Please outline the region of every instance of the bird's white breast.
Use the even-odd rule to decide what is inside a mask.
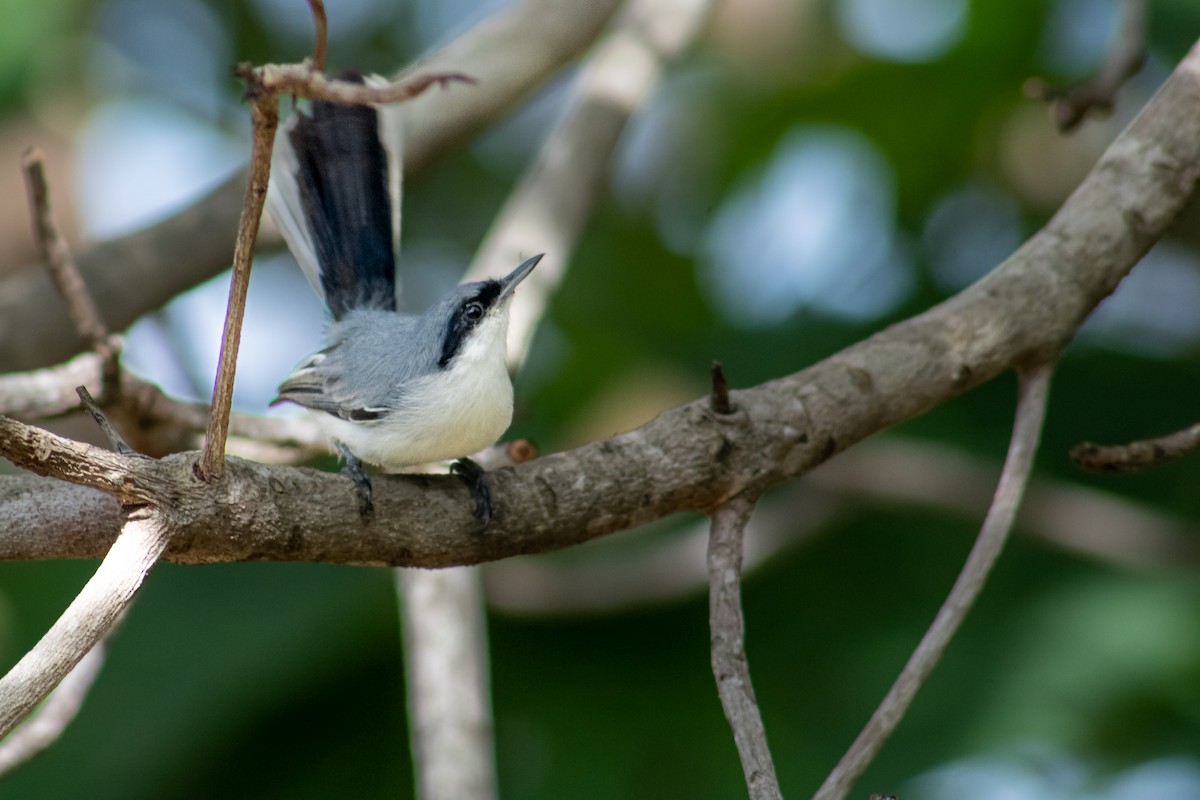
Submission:
[[[505,361],[506,353],[507,309],[482,321],[447,368],[417,379],[403,388],[404,406],[376,423],[365,425],[322,414],[329,435],[345,443],[354,454],[364,461],[392,470],[414,465],[468,456],[495,443],[511,423],[513,408],[513,392]]]

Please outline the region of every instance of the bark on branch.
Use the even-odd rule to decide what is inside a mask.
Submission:
[[[873,433],[914,416],[1017,365],[1047,360],[1071,339],[1080,323],[1162,234],[1193,191],[1200,171],[1200,52],[1194,47],[1136,121],[1117,139],[1048,225],[982,281],[929,311],[883,331],[803,371],[730,395],[738,413],[718,418],[709,411],[707,397],[665,413],[639,430],[494,473],[493,490],[498,510],[488,537],[475,536],[464,489],[455,479],[436,476],[381,476],[376,485],[377,516],[372,524],[361,525],[349,482],[337,475],[230,460],[225,478],[203,490],[189,474],[195,453],[138,462],[124,491],[168,494],[182,531],[167,550],[169,559],[190,563],[258,559],[326,561],[421,566],[465,564],[564,547],[686,509],[712,509],[743,491],[761,491],[797,475]],[[116,536],[85,543],[60,520],[26,507],[27,517],[14,520],[0,543],[0,557],[97,556]],[[79,446],[6,419],[0,423],[0,450],[19,462],[43,464]],[[28,478],[0,480],[0,494],[64,491]],[[46,536],[63,537],[50,548]]]

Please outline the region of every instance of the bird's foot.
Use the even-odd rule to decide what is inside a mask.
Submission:
[[[457,460],[451,465],[451,473],[461,478],[467,485],[474,501],[474,514],[481,524],[481,531],[486,530],[490,523],[492,512],[492,505],[485,470],[473,460],[464,457]]]
[[[351,452],[344,443],[335,440],[334,444],[339,454],[345,462],[340,474],[345,475],[351,479],[354,484],[358,500],[360,515],[365,518],[370,518],[373,514],[372,487],[369,476],[364,472],[361,460]]]

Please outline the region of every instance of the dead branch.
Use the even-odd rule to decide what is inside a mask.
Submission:
[[[23,154],[22,163],[25,173],[35,237],[41,255],[55,287],[67,305],[69,316],[76,331],[102,359],[102,397],[112,397],[118,387],[118,378],[120,342],[111,338],[96,305],[79,272],[66,240],[61,234],[51,209],[48,189],[45,178],[43,159],[40,151],[31,148]]]
[[[766,734],[752,686],[744,644],[744,624],[740,592],[744,532],[754,510],[754,500],[738,496],[712,513],[708,553],[711,663],[723,709],[732,730],[751,800],[774,800],[782,797],[766,738]]]
[[[1112,472],[1129,472],[1143,470],[1191,453],[1200,447],[1200,423],[1164,436],[1115,446],[1104,446],[1087,441],[1072,448],[1070,454],[1072,461],[1083,469]]]
[[[1015,421],[1008,454],[992,504],[975,543],[955,583],[928,630],[866,726],[815,795],[813,800],[842,800],[901,721],[916,694],[925,683],[981,591],[1012,529],[1036,455],[1047,403],[1053,364],[1042,364],[1020,371],[1020,388]]]

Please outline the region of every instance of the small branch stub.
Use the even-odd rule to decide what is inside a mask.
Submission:
[[[730,400],[727,380],[720,362],[713,361],[711,369],[711,382],[710,407],[713,412],[719,415],[730,415],[733,410]]]

